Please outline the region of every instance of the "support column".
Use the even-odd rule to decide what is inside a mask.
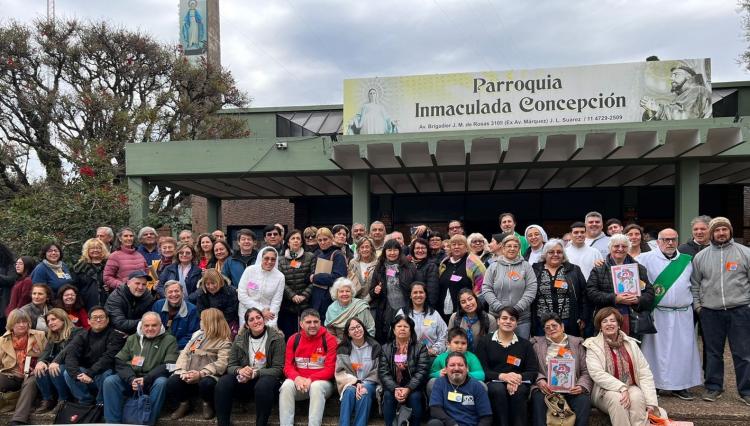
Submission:
[[[207,198],[207,232],[210,233],[217,229],[221,229],[221,200],[216,198]]]
[[[363,223],[367,228],[370,223],[370,175],[366,172],[355,172],[352,176],[352,223]]]
[[[148,186],[143,178],[139,177],[127,177],[128,189],[129,219],[129,224],[133,227],[137,229],[145,225],[145,222],[148,216],[149,210]]]
[[[700,165],[698,159],[682,159],[676,164],[675,187],[675,227],[678,232],[680,237],[680,241],[688,241],[691,237],[691,231],[690,221],[695,217],[699,215],[699,203]]]

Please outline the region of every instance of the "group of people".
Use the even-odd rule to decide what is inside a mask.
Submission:
[[[84,244],[80,259],[69,267],[57,242],[42,247],[39,257],[15,257],[0,243],[0,308],[7,331],[0,339],[0,410],[14,410],[12,424],[26,424],[38,394],[37,412],[57,411],[67,401],[102,405],[106,422],[121,423],[125,398],[143,391],[151,401],[149,424],[155,423],[166,400],[175,404],[171,419],[181,419],[193,409],[193,395],[199,395],[202,416],[229,426],[234,399],[254,397],[257,424],[266,424],[277,400],[281,425],[294,424],[295,401],[309,399],[308,424],[320,425],[327,399],[338,393],[341,403],[340,424],[367,425],[372,406],[379,403],[387,425],[427,422],[432,426],[461,424],[544,425],[553,403],[575,414],[575,425],[587,425],[591,405],[607,413],[614,424],[644,425],[649,414],[659,414],[657,394],[695,399],[689,388],[705,383],[705,401],[715,401],[723,392],[723,347],[729,339],[741,400],[750,406],[750,350],[744,342],[750,311],[750,249],[733,241],[732,224],[724,217],[693,219],[691,239],[680,246],[677,231],[663,228],[654,241],[648,241],[642,228],[590,212],[559,239],[549,238],[543,226],[531,224],[519,235],[513,213],[499,215],[499,231],[488,240],[479,232],[466,236],[461,221],[450,221],[445,235],[422,225],[414,228],[408,245],[401,232],[387,232],[383,222],[326,227],[287,231],[279,223],[265,227],[261,243],[251,230],[241,229],[233,245],[220,230],[194,237],[191,231],[181,231],[177,239],[158,235],[152,227],[114,231],[103,226]],[[694,314],[702,328],[704,355],[702,363],[696,340]]]

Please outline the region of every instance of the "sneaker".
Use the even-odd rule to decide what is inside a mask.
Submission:
[[[716,401],[718,399],[722,396],[723,392],[722,390],[709,390],[705,392],[702,399],[705,401],[712,402]]]
[[[691,401],[695,399],[695,397],[689,390],[685,389],[681,390],[673,391],[671,393],[682,400],[689,401]]]
[[[750,395],[746,395],[741,397],[740,396],[740,400],[745,404],[749,406],[750,406]]]

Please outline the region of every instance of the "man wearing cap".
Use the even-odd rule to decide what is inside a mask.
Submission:
[[[730,221],[724,217],[716,217],[709,222],[709,231],[711,245],[697,254],[693,261],[693,271],[691,277],[691,289],[693,297],[693,307],[698,314],[704,335],[704,350],[706,355],[705,376],[705,384],[706,392],[702,398],[706,401],[713,402],[723,394],[724,365],[723,358],[725,343],[728,338],[734,366],[738,392],[743,402],[750,406],[750,249],[733,241],[733,230]]]
[[[116,288],[109,296],[106,303],[105,308],[110,316],[112,327],[128,335],[135,333],[139,321],[144,313],[150,311],[154,300],[152,295],[147,289],[147,282],[152,279],[146,271],[134,271],[129,274],[127,284]]]
[[[712,113],[711,91],[705,87],[703,76],[688,66],[683,64],[671,69],[671,92],[675,94],[674,101],[666,103],[657,103],[655,99],[648,97],[643,97],[640,102],[640,106],[645,109],[643,121],[710,118]]]

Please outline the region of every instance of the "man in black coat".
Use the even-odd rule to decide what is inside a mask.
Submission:
[[[147,282],[151,280],[150,275],[144,271],[134,271],[128,277],[127,285],[122,285],[112,292],[108,298],[106,303],[105,308],[110,317],[112,325],[114,328],[128,335],[135,333],[138,324],[143,314],[151,310],[151,307],[154,301],[153,297],[147,289]]]

